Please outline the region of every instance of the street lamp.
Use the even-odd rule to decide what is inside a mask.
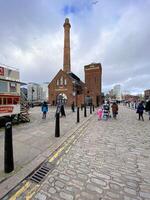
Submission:
[[[33,106],[33,94],[35,91],[33,87],[32,86],[32,91],[31,89],[32,95],[32,108]]]

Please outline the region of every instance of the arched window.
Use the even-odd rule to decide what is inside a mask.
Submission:
[[[64,85],[67,85],[67,81],[68,80],[64,79]]]
[[[61,77],[60,81],[60,85],[63,85],[63,77]]]
[[[59,85],[59,80],[58,78],[56,85],[57,84],[58,87]]]

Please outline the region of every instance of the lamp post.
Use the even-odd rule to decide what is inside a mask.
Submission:
[[[76,103],[75,101],[77,112],[77,123],[81,122],[80,121],[79,109],[78,102],[79,88],[77,83],[75,82],[77,81],[73,81],[73,93],[75,97],[75,99]]]
[[[32,86],[32,91],[31,89],[32,95],[32,108],[33,106],[33,94],[35,91],[33,87]]]

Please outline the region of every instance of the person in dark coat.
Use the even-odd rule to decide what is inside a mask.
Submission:
[[[138,106],[137,111],[137,112],[139,115],[139,119],[140,121],[141,117],[144,122],[143,114],[144,108],[145,110],[143,103],[145,102],[141,101]]]
[[[61,104],[61,110],[60,108],[61,116],[62,117],[66,117],[64,106],[65,105]]]
[[[75,108],[74,101],[71,105],[72,112],[75,112]]]
[[[146,107],[145,108],[146,112],[148,112],[149,118],[150,121],[150,98],[146,103]]]
[[[116,102],[114,102],[111,107],[112,109],[113,118],[116,119],[116,117],[118,113],[118,106]]]
[[[48,107],[47,102],[44,101],[42,105],[41,109],[43,113],[43,115],[42,119],[46,119],[46,115],[48,111]]]

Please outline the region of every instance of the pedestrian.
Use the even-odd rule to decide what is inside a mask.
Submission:
[[[71,105],[72,112],[75,112],[75,108],[74,101],[73,102]]]
[[[46,115],[48,111],[48,106],[46,101],[44,101],[42,105],[41,109],[43,113],[42,119],[46,119]]]
[[[64,106],[65,105],[61,104],[60,113],[61,111],[61,117],[66,117]]]
[[[145,108],[146,112],[148,112],[149,118],[150,121],[150,98],[146,103],[146,107]]]
[[[102,107],[101,107],[97,110],[98,120],[101,120],[102,119],[103,111]]]
[[[116,119],[118,112],[118,106],[116,102],[113,102],[112,107],[111,105],[112,110],[113,118]]]
[[[144,122],[143,114],[144,108],[145,110],[143,103],[145,102],[141,101],[138,106],[137,108],[137,112],[139,115],[139,119],[140,121],[141,117]]]
[[[106,120],[110,117],[110,106],[107,101],[102,107],[103,111],[103,119]]]

